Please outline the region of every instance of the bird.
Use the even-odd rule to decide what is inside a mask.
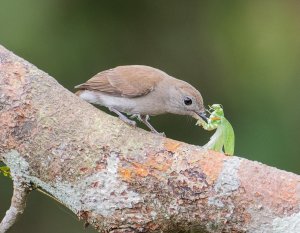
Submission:
[[[75,94],[81,99],[93,104],[107,107],[111,111],[118,115],[121,120],[130,125],[136,126],[136,122],[128,118],[125,114],[129,115],[132,118],[136,117],[140,121],[144,123],[153,133],[161,134],[165,136],[164,133],[159,133],[149,122],[150,116],[154,116],[167,113],[190,116],[198,120],[200,118],[207,120],[203,99],[199,91],[190,84],[182,80],[173,77],[161,70],[145,65],[123,65],[100,72],[82,84],[75,86],[78,90]]]

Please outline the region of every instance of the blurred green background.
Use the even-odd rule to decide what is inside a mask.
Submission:
[[[300,82],[300,2],[295,0],[277,1],[205,1],[191,0],[187,1],[167,0],[163,1],[139,0],[124,1],[124,0],[104,1],[88,0],[84,1],[64,0],[0,0],[0,43],[56,78],[62,85],[72,91],[74,86],[83,82],[98,72],[118,65],[133,64],[144,64],[159,68],[176,77],[188,81],[201,91],[206,104],[221,103],[224,107],[226,115],[234,127],[236,135],[236,155],[300,174],[300,148],[299,144],[300,132],[298,123],[300,118],[299,92]],[[77,221],[76,217],[54,201],[36,191],[30,195],[27,210],[10,232],[74,233],[79,232],[96,232],[90,228],[84,230],[83,223]],[[166,133],[168,137],[194,144],[203,145],[212,134],[195,126],[195,121],[182,116],[166,115],[152,118],[152,123],[157,129]],[[0,176],[0,219],[9,206],[12,192],[10,180]]]

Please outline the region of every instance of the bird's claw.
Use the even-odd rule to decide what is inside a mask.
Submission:
[[[163,137],[166,137],[166,134],[163,132],[153,132]]]
[[[136,127],[136,122],[132,120],[130,120],[127,118],[123,119],[125,118],[119,117],[119,119],[120,119],[127,124],[131,126]]]

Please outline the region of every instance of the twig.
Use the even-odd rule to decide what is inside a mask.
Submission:
[[[10,227],[12,227],[15,222],[16,222],[18,218],[24,211],[26,205],[26,201],[29,191],[29,189],[26,183],[22,182],[21,183],[18,179],[14,179],[13,186],[13,194],[10,207],[7,211],[5,215],[0,224],[0,233],[4,233],[8,231]]]

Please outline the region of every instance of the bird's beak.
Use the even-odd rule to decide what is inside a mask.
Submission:
[[[203,120],[207,122],[208,119],[206,115],[206,112],[201,112],[197,114],[203,119]]]

